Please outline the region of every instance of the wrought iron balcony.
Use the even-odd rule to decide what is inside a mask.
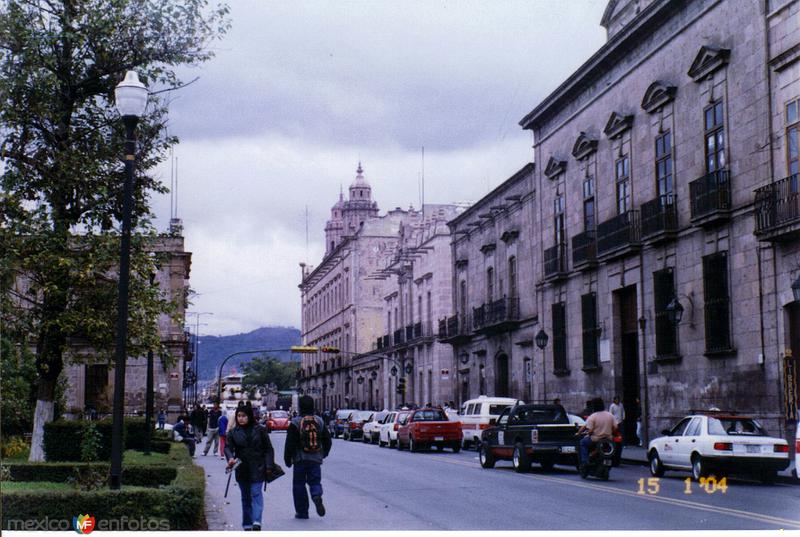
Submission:
[[[694,225],[705,226],[728,220],[732,209],[731,194],[731,181],[729,172],[725,170],[719,170],[708,174],[690,183],[691,213],[691,220]]]
[[[664,240],[674,239],[678,231],[678,218],[676,198],[673,194],[665,194],[657,197],[641,205],[641,231],[642,239],[652,242],[658,242]]]
[[[383,337],[378,337],[377,340],[376,345],[376,349],[380,349],[379,350],[383,348]]]
[[[544,250],[545,280],[549,281],[553,281],[565,278],[568,274],[567,265],[567,249],[566,244],[562,243]]]
[[[423,335],[423,326],[422,322],[418,322],[413,325],[413,333],[412,335],[413,339],[417,339],[422,337]]]
[[[576,235],[572,239],[572,248],[573,266],[575,270],[584,270],[596,267],[597,263],[597,251],[596,230],[588,230]]]
[[[756,224],[755,233],[760,240],[771,241],[775,242],[795,239],[800,237],[800,175],[795,174],[755,190],[755,210]]]
[[[438,333],[439,337],[446,337],[447,333],[447,318],[442,318],[444,319],[439,319],[438,324]]]
[[[631,254],[637,251],[640,247],[640,232],[639,211],[631,210],[599,224],[597,230],[597,248],[598,258],[606,260]]]
[[[456,315],[440,320],[440,324],[439,339],[444,342],[454,344],[471,338],[471,326],[469,316],[456,314]]]
[[[413,324],[411,325],[407,325],[405,328],[405,341],[408,342],[413,340],[414,338],[414,328]]]
[[[383,348],[387,348],[391,346],[391,339],[389,334],[383,336]]]
[[[476,330],[482,327],[485,323],[486,313],[486,308],[484,304],[476,308],[473,308],[472,319],[473,323],[472,324],[474,329]]]
[[[404,343],[404,331],[403,329],[399,329],[394,331],[393,336],[393,345],[398,346],[396,345],[400,345]]]
[[[518,324],[520,316],[519,301],[519,297],[503,297],[503,298],[484,304],[478,308],[473,308],[473,326],[476,331],[485,332],[500,332],[505,331]],[[477,316],[480,311],[480,317]]]

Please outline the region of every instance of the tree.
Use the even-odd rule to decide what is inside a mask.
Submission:
[[[242,386],[245,391],[252,392],[259,387],[271,384],[276,385],[278,390],[286,390],[292,388],[295,384],[295,377],[298,366],[296,362],[283,362],[276,358],[272,357],[259,357],[242,364],[242,369],[243,377]]]
[[[43,460],[42,441],[44,423],[53,419],[56,383],[71,345],[78,343],[92,346],[100,358],[111,355],[116,327],[116,268],[122,203],[124,129],[113,104],[113,89],[128,70],[135,69],[151,91],[147,111],[137,130],[138,139],[131,268],[129,355],[140,355],[146,348],[158,348],[156,317],[171,306],[147,283],[157,261],[146,255],[147,243],[155,238],[149,206],[150,195],[167,191],[151,172],[178,140],[166,134],[167,108],[166,94],[183,86],[173,67],[180,65],[197,65],[213,57],[207,47],[211,41],[221,37],[229,28],[227,5],[209,7],[207,0],[4,0],[0,5],[0,154],[3,160],[0,201],[0,277],[4,324],[12,325],[16,343],[34,345],[38,389],[30,460]]]

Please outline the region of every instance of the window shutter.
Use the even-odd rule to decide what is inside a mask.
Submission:
[[[597,340],[599,333],[597,318],[597,306],[595,293],[590,293],[581,296],[582,318],[583,367],[589,368],[598,366],[598,344]]]
[[[729,297],[728,288],[727,261],[727,251],[703,257],[705,306],[704,310],[705,320],[706,352],[712,352],[726,350],[731,348],[730,337]]]
[[[554,371],[567,371],[567,349],[566,318],[565,305],[562,301],[561,303],[552,304],[553,344],[553,349]]]
[[[666,308],[673,298],[675,298],[674,275],[672,268],[668,268],[653,273],[654,288],[656,344],[656,352],[657,356],[672,356],[677,355],[677,328],[670,320]]]

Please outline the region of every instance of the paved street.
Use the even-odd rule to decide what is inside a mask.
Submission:
[[[509,463],[499,462],[494,470],[480,469],[475,452],[438,452],[414,453],[334,439],[333,450],[323,466],[324,496],[328,514],[321,519],[312,512],[310,520],[295,520],[291,496],[291,473],[268,486],[265,501],[264,530],[528,530],[541,529],[584,530],[709,530],[800,529],[800,486],[780,483],[769,487],[753,481],[729,478],[727,491],[708,492],[692,481],[687,495],[687,473],[669,472],[658,483],[658,491],[647,495],[649,471],[643,466],[624,465],[614,469],[608,482],[581,479],[573,468],[561,467],[548,475],[536,467],[528,474],[515,474]],[[204,457],[199,449],[197,462],[207,469],[207,513],[210,530],[241,529],[240,493],[233,479],[227,501],[223,499],[226,479],[221,458]],[[278,453],[282,455],[285,433],[274,433],[271,437]]]

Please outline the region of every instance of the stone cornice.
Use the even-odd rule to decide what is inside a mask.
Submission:
[[[651,113],[658,111],[659,109],[673,100],[677,91],[677,87],[668,85],[660,81],[655,81],[646,90],[641,103],[641,106],[646,112]]]
[[[606,136],[612,139],[614,139],[620,136],[632,127],[634,116],[632,115],[621,115],[616,112],[612,112],[603,131]]]
[[[563,160],[559,160],[552,156],[551,156],[548,161],[547,165],[544,171],[545,176],[552,180],[562,173],[566,171],[567,162]]]
[[[728,63],[730,54],[730,49],[719,49],[711,47],[702,46],[687,73],[692,78],[694,82],[701,82],[709,75],[723,67]]]

